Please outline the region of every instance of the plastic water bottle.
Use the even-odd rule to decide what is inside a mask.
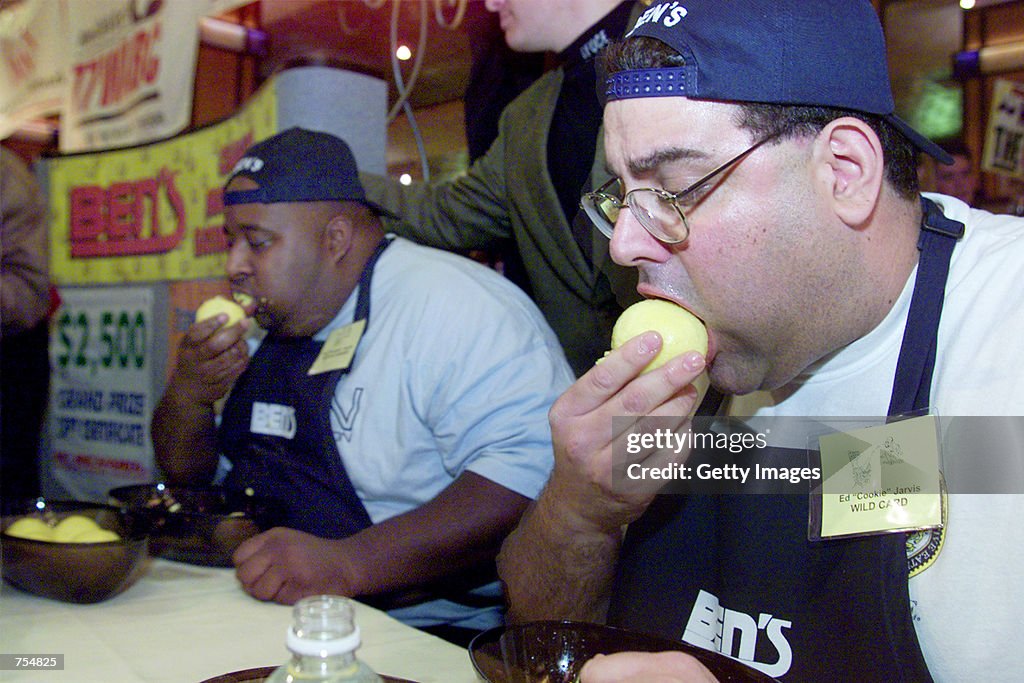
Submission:
[[[354,621],[354,609],[350,601],[342,596],[319,595],[305,598],[296,603],[293,609],[293,624],[288,628],[286,644],[292,656],[288,662],[278,668],[266,679],[266,683],[297,683],[301,682],[336,683],[383,683],[380,677],[355,656],[355,651],[361,645],[360,632]]]

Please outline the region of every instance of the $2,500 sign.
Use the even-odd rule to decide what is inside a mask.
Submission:
[[[139,287],[66,288],[60,291],[62,304],[55,317],[50,344],[51,371],[50,414],[48,420],[52,472],[59,485],[77,498],[105,500],[108,489],[118,486],[151,481],[155,476],[148,424],[155,400],[154,365],[157,351],[153,288]]]

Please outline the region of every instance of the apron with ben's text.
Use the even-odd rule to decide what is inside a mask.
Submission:
[[[854,681],[917,682],[931,680],[918,643],[909,600],[906,533],[891,533],[869,537],[808,541],[809,494],[736,494],[732,495],[659,495],[638,521],[630,525],[620,555],[609,615],[610,624],[678,639],[724,653],[783,681]],[[918,247],[922,253],[897,366],[888,414],[894,416],[928,408],[938,329],[951,254],[964,226],[946,218],[932,201],[922,198],[924,214]]]
[[[330,421],[331,407],[338,383],[348,371],[348,367],[310,375],[308,371],[320,353],[324,344],[309,337],[283,337],[267,335],[233,389],[224,409],[218,435],[222,451],[233,464],[224,485],[235,492],[248,492],[269,500],[273,509],[269,522],[274,526],[284,526],[327,538],[343,538],[370,526],[371,520],[344,467]],[[354,320],[365,319],[369,325],[371,279],[376,260],[391,241],[384,239],[362,270]]]

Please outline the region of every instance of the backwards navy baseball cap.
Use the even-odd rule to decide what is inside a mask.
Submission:
[[[226,186],[236,177],[249,178],[258,185],[258,189],[224,192],[224,205],[260,203],[335,201],[353,201],[362,203],[378,213],[394,217],[391,213],[366,198],[365,192],[359,180],[357,164],[350,148],[342,139],[330,134],[294,127],[266,139],[250,147],[234,167],[227,181]]]
[[[877,14],[867,0],[661,0],[645,10],[625,39],[644,36],[660,40],[684,57],[685,66],[621,71],[611,75],[606,82],[606,100],[664,96],[684,96],[692,99],[834,107],[877,115],[888,121],[921,150],[944,163],[953,163],[948,154],[895,115],[883,34]]]

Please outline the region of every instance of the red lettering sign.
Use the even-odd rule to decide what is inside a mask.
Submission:
[[[221,149],[219,156],[218,170],[221,175],[226,177],[233,169],[238,160],[242,158],[245,152],[253,143],[253,132],[249,131],[237,141],[228,144]]]
[[[89,454],[72,454],[65,452],[57,452],[52,456],[55,462],[61,469],[98,474],[143,475],[147,473],[142,464],[134,461],[106,458]]]
[[[160,23],[155,23],[150,29],[138,31],[115,47],[92,60],[73,65],[74,77],[72,95],[74,106],[79,112],[88,112],[92,107],[106,108],[119,104],[146,85],[153,85],[159,74],[160,61],[153,49],[160,37]]]
[[[197,229],[194,234],[194,255],[201,256],[228,251],[228,246],[222,222]],[[223,146],[218,155],[218,172],[223,176],[230,174],[238,160],[242,158],[245,152],[253,143],[254,136],[251,129],[238,139]],[[206,200],[206,216],[207,220],[221,216],[224,210],[223,197],[223,188],[219,186],[208,190]]]
[[[16,37],[4,39],[3,51],[0,51],[6,63],[10,73],[13,86],[19,86],[36,71],[36,60],[35,55],[38,51],[38,43],[32,33],[27,30]]]
[[[73,187],[70,192],[70,229],[71,257],[76,258],[131,256],[171,252],[184,239],[187,225],[183,200],[175,185],[174,173],[165,168],[154,178],[113,183],[110,187],[87,186]],[[175,217],[175,226],[171,232],[162,232],[160,222],[160,207],[164,200]]]

